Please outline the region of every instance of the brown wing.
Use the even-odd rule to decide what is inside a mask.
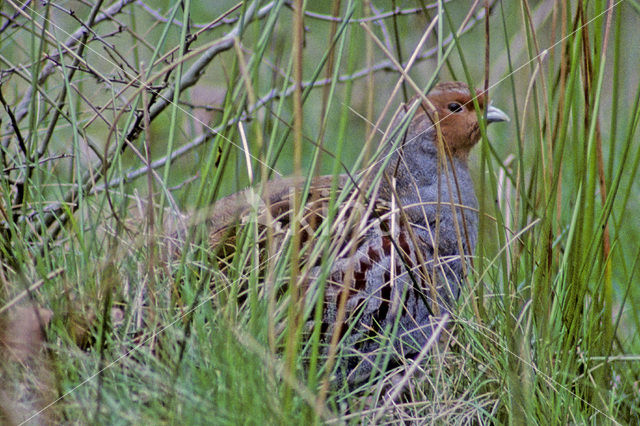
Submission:
[[[301,282],[303,286],[307,307],[314,307],[320,283],[324,283],[322,324],[313,324],[314,311],[306,309],[306,333],[320,325],[326,354],[333,335],[341,341],[344,355],[339,365],[340,375],[352,383],[357,383],[379,366],[374,361],[380,350],[386,347],[405,356],[419,351],[433,332],[432,318],[447,306],[436,293],[447,294],[442,286],[433,292],[434,270],[442,267],[433,258],[433,253],[422,230],[404,222],[398,211],[391,211],[391,206],[374,195],[366,202],[355,189],[345,194],[328,222],[327,218],[330,204],[331,176],[315,179],[306,196],[307,201],[299,221],[299,230],[301,239],[300,260]],[[248,276],[255,265],[247,255],[243,262],[234,258],[250,229],[254,233],[249,240],[256,244],[253,248],[258,250],[262,284],[276,278],[268,273],[269,268],[278,264],[290,242],[293,198],[293,189],[300,189],[303,183],[288,179],[269,183],[262,197],[257,197],[251,192],[240,193],[222,200],[222,207],[209,219],[212,231],[209,242],[222,272],[236,277]],[[319,231],[329,235],[323,247],[318,247]],[[277,293],[281,296],[286,295],[286,282],[282,281]],[[389,336],[395,326],[398,338],[389,344]],[[344,188],[347,181],[343,176],[338,189]],[[239,292],[239,302],[244,303],[243,288]],[[446,272],[435,272],[444,277]]]
[[[267,233],[285,234],[289,228],[293,201],[294,191],[301,191],[305,184],[305,179],[288,178],[270,181],[265,184],[261,194],[252,188],[224,198],[214,204],[211,210],[212,214],[206,219],[207,225],[210,230],[209,245],[213,252],[222,252],[227,256],[232,255],[237,243],[238,231],[252,222],[256,222],[259,232],[259,238],[255,241],[261,244],[266,242]],[[302,194],[306,200],[304,212],[300,222],[303,241],[321,225],[328,203],[333,177],[329,176],[321,176],[314,179],[307,194]],[[337,177],[338,191],[342,190],[347,179],[343,174]]]

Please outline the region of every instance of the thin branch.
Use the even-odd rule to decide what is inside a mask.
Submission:
[[[48,162],[60,159],[69,158],[73,158],[74,156],[73,154],[69,154],[63,153],[40,159],[38,162],[39,165],[41,165]],[[23,169],[27,167],[26,165],[21,165],[17,166],[7,167],[3,169],[3,173],[7,173],[13,171]]]
[[[218,54],[229,49],[233,46],[233,38],[239,36],[241,28],[256,19],[255,12],[257,1],[246,8],[245,18],[239,21],[237,25],[219,42],[208,48],[185,73],[178,84],[181,92],[195,84],[204,73],[204,69],[211,61]],[[93,167],[88,169],[81,180],[82,184],[76,185],[65,194],[64,202],[54,206],[49,210],[43,219],[43,224],[46,229],[58,219],[56,226],[48,232],[51,238],[55,238],[68,219],[67,213],[63,210],[62,205],[70,205],[72,200],[76,199],[80,191],[87,193],[92,193],[97,181],[111,165],[110,162],[99,162]],[[170,103],[176,88],[176,82],[157,97],[160,100],[149,109],[149,121],[153,121]],[[136,139],[140,132],[140,120],[136,120],[126,133],[125,140],[129,143]],[[72,205],[70,209],[72,213],[78,206]],[[167,161],[168,157],[164,157],[163,164]],[[155,169],[153,162],[150,168]],[[146,166],[145,173],[150,167]]]
[[[192,86],[198,81],[204,70],[208,65],[212,59],[222,52],[233,48],[233,39],[239,36],[240,32],[240,25],[238,25],[228,33],[217,43],[202,53],[200,57],[195,62],[184,74],[179,83],[179,87],[181,92]],[[158,115],[172,102],[176,88],[175,84],[170,87],[160,94],[158,102],[151,106],[149,112],[149,116],[152,121]],[[254,16],[255,8],[257,3],[255,2],[247,7],[244,20],[248,23],[259,17]],[[127,136],[135,136],[135,129],[131,129]]]
[[[57,101],[57,107],[54,108],[53,115],[50,120],[45,136],[37,153],[38,157],[44,154],[52,137],[63,107],[66,101],[67,91],[67,85],[63,85]],[[70,83],[72,80],[76,70],[82,61],[81,59],[86,45],[86,39],[89,33],[88,30],[83,32],[80,40],[78,40],[78,48],[73,62],[66,77]],[[87,20],[87,24],[83,26],[89,28],[94,25],[96,17],[97,16],[103,0],[98,0],[91,11]]]
[[[6,22],[0,28],[0,34],[1,34],[12,24],[10,23],[15,23],[16,18],[22,14],[21,12],[23,12],[26,8],[30,7],[31,0],[27,0],[22,6],[19,11],[17,11],[10,17],[4,14],[2,15],[7,19]]]
[[[212,128],[207,132],[197,137],[190,142],[178,148],[168,155],[155,160],[148,166],[143,166],[128,173],[123,177],[113,179],[106,184],[97,185],[90,193],[95,194],[101,192],[108,188],[130,182],[147,173],[148,167],[155,168],[164,166],[167,161],[171,162],[210,140],[217,134],[240,121],[246,120],[258,110],[273,100],[291,96],[295,88],[294,83],[287,88],[280,91],[273,89],[260,99],[252,106],[248,108],[248,112],[235,119],[230,120],[225,124]],[[371,72],[385,71],[397,73],[397,69],[391,60],[384,60],[371,67],[364,68],[352,74],[339,76],[337,81],[342,83],[365,77]],[[315,88],[331,84],[330,77],[312,82],[302,82],[302,89],[310,87]],[[417,57],[415,62],[419,62],[431,57],[438,53],[435,47],[426,51]],[[460,35],[470,30],[482,16],[474,16],[462,30]],[[442,45],[446,46],[452,42],[453,37],[449,35]],[[408,64],[403,64],[404,68]]]
[[[231,25],[238,22],[239,17],[233,17],[231,18],[226,18],[218,20],[214,23],[200,24],[189,24],[191,27],[209,30],[216,28],[222,25]],[[137,0],[136,3],[152,16],[159,22],[168,23],[169,19],[164,17],[162,14],[149,6],[141,0]],[[275,4],[273,1],[262,7],[256,14],[256,19],[260,19],[268,14]],[[182,28],[183,23],[175,18],[171,23],[172,24]]]
[[[421,7],[419,8],[404,9],[396,8],[392,11],[386,12],[363,18],[357,19],[350,19],[348,23],[357,23],[377,21],[398,16],[421,14],[425,10]],[[332,22],[343,22],[343,18],[329,15],[312,12],[305,10],[304,13],[307,17],[320,20]],[[433,3],[426,5],[426,9],[434,9],[438,7],[437,3]],[[295,9],[291,1],[287,1],[286,5],[292,9]],[[444,0],[444,4],[449,2],[452,0]]]
[[[108,19],[121,12],[123,8],[136,0],[120,0],[109,7],[103,12],[98,14],[93,21],[92,25],[96,25]],[[28,114],[28,106],[31,100],[33,93],[31,86],[25,92],[20,102],[16,108],[16,118],[19,123]],[[70,34],[64,44],[68,48],[74,47],[87,33],[87,29],[81,26],[74,33]],[[56,63],[47,63],[43,68],[39,75],[37,85],[42,85],[56,69]]]
[[[23,137],[19,126],[15,116],[9,105],[6,102],[2,93],[1,86],[0,89],[0,102],[4,108],[8,115],[10,120],[9,126],[13,129],[13,133],[15,134],[18,141],[19,146],[26,158],[28,155],[28,151],[24,137]]]

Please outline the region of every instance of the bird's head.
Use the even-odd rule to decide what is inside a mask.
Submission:
[[[487,108],[487,124],[494,122],[509,121],[509,117],[504,112],[490,104],[487,106],[487,100],[485,94],[480,89],[472,93],[466,83],[460,82],[443,82],[434,87],[427,96],[430,103],[423,102],[416,112],[409,133],[418,136],[420,131],[429,133],[430,139],[435,140],[436,130],[432,123],[437,122],[440,127],[445,144],[453,156],[466,159],[470,150],[478,141],[480,137],[480,128],[474,100],[476,97],[478,106],[481,110],[479,115],[483,116],[484,108]]]

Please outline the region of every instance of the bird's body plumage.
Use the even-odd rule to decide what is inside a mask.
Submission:
[[[478,119],[471,100],[476,95],[480,109],[484,107],[484,97],[478,93],[472,94],[464,83],[444,83],[435,87],[428,96],[429,102],[408,103],[397,116],[392,127],[405,129],[387,142],[377,162],[364,173],[354,178],[343,175],[334,180],[331,176],[315,178],[302,196],[306,201],[303,213],[298,216],[301,240],[299,280],[307,306],[304,317],[306,333],[319,326],[326,349],[332,340],[340,340],[341,360],[338,364],[339,375],[354,384],[367,377],[372,371],[384,368],[385,362],[417,354],[433,333],[437,322],[459,296],[467,265],[467,259],[474,251],[477,233],[477,202],[467,163],[469,150],[479,139]],[[228,197],[217,203],[208,222],[212,230],[209,243],[220,262],[222,271],[239,265],[232,262],[238,231],[255,222],[262,262],[273,260],[291,241],[293,193],[304,189],[304,180],[286,179],[268,183],[259,197],[251,190]],[[322,298],[322,324],[316,324],[314,307],[319,294]],[[507,119],[501,111],[489,106],[489,122]],[[316,249],[317,241],[327,241],[322,250]],[[338,190],[331,196],[332,185]],[[390,357],[380,356],[388,351]]]

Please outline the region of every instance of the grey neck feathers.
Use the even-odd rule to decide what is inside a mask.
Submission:
[[[389,185],[395,179],[395,192],[398,196],[399,203],[407,214],[411,222],[421,228],[428,226],[432,228],[439,222],[441,245],[447,247],[450,252],[455,253],[459,252],[457,241],[458,229],[463,236],[465,252],[469,253],[474,250],[477,231],[477,201],[465,159],[447,157],[446,164],[441,158],[429,132],[424,132],[411,140],[407,140],[392,153],[384,171],[386,175],[381,178],[379,196],[389,202],[394,192]]]

